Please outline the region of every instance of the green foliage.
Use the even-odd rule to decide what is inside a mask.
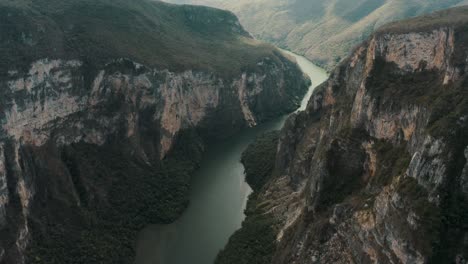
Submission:
[[[418,226],[416,231],[408,233],[407,235],[418,236],[411,240],[415,242],[415,247],[419,249],[424,256],[431,256],[434,248],[439,242],[441,218],[441,212],[439,207],[429,201],[426,189],[420,185],[418,183],[413,177],[405,177],[398,183],[397,190],[400,195],[408,202],[409,209],[417,215],[417,224]]]
[[[394,0],[390,1],[378,0],[338,0],[332,1],[312,0],[279,1],[275,0],[204,0],[203,4],[224,8],[235,12],[239,17],[243,25],[258,38],[275,44],[279,46],[305,56],[328,70],[332,70],[338,63],[340,58],[346,57],[349,51],[374,32],[377,28],[390,22],[412,17],[451,7],[458,4],[464,0]],[[463,9],[445,17],[445,21],[451,23],[459,17],[466,17],[466,13]],[[412,30],[411,24],[405,21],[405,25],[397,24],[393,26],[401,31]],[[446,22],[434,16],[425,22],[433,20],[435,23]],[[186,0],[187,3],[200,3],[200,0]],[[172,2],[177,0],[167,0]]]
[[[369,78],[367,85],[373,89],[368,90],[374,98],[380,99],[381,108],[388,107],[387,102],[391,101],[403,105],[413,103],[417,103],[421,105],[428,106],[432,103],[434,98],[441,90],[443,81],[443,77],[436,70],[425,70],[409,74],[401,74],[397,65],[393,63],[387,63],[383,58],[377,57],[373,69],[373,78]],[[399,98],[399,101],[391,100],[394,98]]]
[[[468,89],[466,89],[468,83],[468,79],[465,83],[455,89],[449,89],[441,90],[444,92],[433,95],[434,99],[431,106],[433,110],[430,118],[428,132],[435,137],[444,137],[453,146],[457,146],[466,134],[466,129],[462,126],[454,126],[454,124],[460,123],[460,119],[468,112]],[[452,129],[447,129],[448,127],[452,127]]]
[[[225,249],[220,252],[215,261],[216,264],[267,264],[271,263],[272,256],[276,248],[275,239],[276,241],[276,233],[273,228],[274,224],[273,218],[267,215],[259,215],[249,217],[242,223],[242,228],[234,233],[229,240],[228,244]]]
[[[439,137],[443,137],[448,144],[453,154],[447,156],[451,156],[447,168],[448,179],[443,184],[440,190],[441,195],[440,200],[441,215],[442,221],[440,228],[441,232],[439,243],[435,244],[435,252],[430,260],[430,263],[441,263],[450,258],[454,258],[455,255],[463,252],[465,259],[468,258],[468,245],[464,243],[465,235],[468,231],[468,199],[467,195],[461,189],[460,183],[464,167],[467,163],[464,152],[468,144],[468,121],[464,117],[468,111],[468,100],[462,94],[454,97],[451,105],[447,105],[447,109],[442,113],[438,113],[436,118],[433,119],[433,126],[430,131]],[[448,98],[440,98],[441,101],[437,101],[437,104],[444,102]],[[467,79],[461,88],[466,90]],[[447,125],[445,130],[440,126]],[[435,106],[440,108],[440,105]]]
[[[62,212],[48,208],[35,213],[41,218],[31,220],[30,227],[33,238],[27,254],[30,263],[58,264],[67,263],[73,264],[84,263],[132,263],[134,256],[134,243],[137,232],[150,223],[164,224],[174,221],[183,211],[187,204],[190,176],[196,168],[201,157],[201,149],[200,140],[195,133],[188,131],[180,134],[175,147],[166,159],[156,164],[149,164],[134,152],[139,149],[131,146],[128,142],[110,143],[102,147],[81,143],[66,147],[61,155],[68,169],[79,196],[81,205],[76,205]],[[57,202],[51,199],[45,206],[50,206]]]
[[[375,176],[371,181],[372,185],[380,187],[385,186],[391,183],[394,178],[401,175],[406,171],[411,160],[411,157],[404,145],[395,145],[389,142],[382,140],[378,140],[375,144],[375,148],[377,155],[377,160]]]
[[[404,20],[400,20],[386,25],[380,28],[377,32],[378,34],[391,32],[392,33],[403,33],[419,31],[432,31],[436,27],[454,26],[457,27],[461,25],[465,25],[468,21],[467,8],[465,7],[457,7],[449,9],[432,13],[433,14],[424,15]],[[445,4],[439,4],[434,8],[447,8],[452,5],[457,4],[458,0],[450,0]]]
[[[265,133],[257,137],[255,141],[243,152],[242,159],[246,172],[246,180],[255,192],[249,198],[245,212],[247,216],[243,223],[241,228],[232,235],[227,245],[218,255],[215,262],[217,264],[267,264],[271,262],[271,259],[276,248],[276,238],[275,221],[273,217],[265,213],[263,206],[259,203],[257,195],[263,186],[271,178],[276,155],[276,148],[278,143],[279,135],[279,131],[275,131]]]
[[[373,12],[373,11],[382,6],[386,2],[383,0],[358,0],[350,1],[342,0],[337,3],[334,10],[336,14],[342,17],[350,22],[357,22]]]
[[[0,55],[3,59],[0,68],[6,71],[14,68],[26,70],[33,61],[44,58],[80,59],[91,65],[99,67],[117,58],[128,58],[151,67],[166,68],[174,71],[193,70],[201,70],[229,77],[248,68],[256,68],[259,61],[266,57],[277,60],[278,56],[272,46],[263,44],[251,38],[238,23],[237,19],[232,13],[205,7],[177,6],[155,1],[145,0],[123,1],[98,0],[26,1],[22,4],[13,5],[6,1],[0,1],[0,39],[9,39],[0,43]]]
[[[329,206],[342,201],[348,196],[361,190],[364,185],[364,183],[361,176],[363,172],[363,164],[365,160],[365,153],[360,143],[362,138],[366,138],[366,134],[362,130],[346,129],[340,132],[342,136],[332,142],[330,148],[326,152],[326,167],[328,171],[328,176],[323,178],[322,190],[320,191],[319,204],[319,209],[327,209]]]
[[[456,254],[463,253],[466,260],[468,257],[468,244],[459,242],[464,240],[464,236],[468,231],[468,222],[465,220],[468,219],[468,199],[465,194],[461,193],[459,190],[454,192],[445,204],[447,206],[442,208],[441,219],[442,223],[441,232],[441,239],[434,243],[435,251],[429,263],[443,263],[446,259],[451,258]]]
[[[259,191],[268,179],[272,172],[275,164],[275,160],[279,136],[278,130],[273,132],[269,132],[261,135],[256,139],[254,143],[250,144],[247,149],[243,152],[241,160],[245,168],[246,179],[247,183],[251,186],[254,191]]]

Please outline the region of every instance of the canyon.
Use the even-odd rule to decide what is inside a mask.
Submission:
[[[302,16],[295,16],[293,31],[302,36],[300,48],[257,31],[253,35],[300,52],[328,67],[330,77],[317,87],[326,74],[302,58],[255,39],[241,24],[233,13],[209,7],[172,4],[148,0],[8,0],[0,1],[0,194],[0,264],[149,263],[165,258],[177,263],[213,261],[217,264],[394,263],[467,263],[468,254],[468,8],[465,1],[352,1],[330,1],[314,11],[330,14],[342,10],[343,14],[330,20],[300,19],[314,10],[299,8],[305,1],[278,1],[287,9],[293,4]],[[215,224],[192,222],[191,216],[213,218],[223,213],[223,233],[216,237],[193,231],[193,225],[218,235]],[[339,32],[325,26],[326,38],[307,26],[324,21],[340,28]],[[231,192],[240,197],[231,197],[233,208],[226,207],[216,196]],[[450,6],[457,7],[388,24],[384,23]],[[271,21],[254,25],[279,29]],[[300,71],[316,71],[321,81]],[[178,233],[180,240],[160,240]],[[317,41],[324,45],[311,52],[311,48]],[[342,26],[353,20],[350,32]],[[204,209],[207,200],[216,206]],[[298,41],[288,32],[287,40]]]
[[[278,137],[270,175],[252,197],[247,210],[247,218],[242,228],[234,234],[225,250],[219,257],[217,263],[455,263],[466,263],[468,248],[468,228],[466,220],[468,215],[467,169],[468,125],[468,78],[468,7],[459,7],[389,24],[376,31],[331,73],[329,80],[315,90],[305,111],[290,116]],[[242,248],[251,248],[248,254],[240,255]],[[259,246],[256,239],[260,234],[265,238]]]
[[[244,212],[247,200],[252,191],[249,187],[250,181],[245,179],[242,153],[257,137],[261,137],[265,133],[274,133],[283,127],[288,114],[278,117],[254,127],[249,127],[242,129],[234,136],[213,142],[207,146],[201,162],[190,183],[189,205],[179,219],[169,225],[150,225],[138,235],[136,264],[194,264],[213,263],[218,253],[226,244],[230,236],[240,228],[245,216]],[[302,71],[308,75],[311,81],[311,85],[300,106],[297,111],[305,110],[309,98],[315,88],[328,78],[326,71],[318,67],[303,57],[283,50],[284,53],[295,58]]]
[[[231,13],[210,8],[175,6],[153,1],[34,1],[2,2],[0,9],[2,27],[0,49],[2,57],[0,84],[0,263],[129,263],[133,261],[135,234],[149,223],[170,223],[179,217],[187,205],[190,178],[198,166],[207,142],[216,138],[226,138],[242,128],[250,127],[295,110],[306,92],[309,82],[294,61],[273,47],[252,39]]]

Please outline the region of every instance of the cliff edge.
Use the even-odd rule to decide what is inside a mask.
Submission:
[[[256,195],[250,210],[274,220],[275,247],[261,263],[466,263],[468,248],[468,175],[468,8],[460,7],[405,21],[389,24],[376,32],[333,71],[328,81],[314,91],[306,111],[290,117],[280,135],[275,168],[269,181]]]
[[[0,2],[0,161],[0,263],[132,263],[134,254],[133,244],[136,232],[148,223],[172,223],[186,207],[190,176],[197,166],[205,144],[214,137],[226,137],[241,128],[250,126],[296,109],[307,89],[307,81],[297,65],[274,48],[256,41],[249,36],[232,13],[205,7],[177,6],[155,1],[136,0],[132,1],[70,1],[5,0]]]

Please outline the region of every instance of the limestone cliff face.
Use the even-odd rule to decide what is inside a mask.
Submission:
[[[148,0],[87,0],[41,1],[0,1],[0,156],[0,263],[45,263],[49,264],[78,263],[132,263],[134,254],[133,244],[137,231],[150,223],[167,224],[177,219],[186,207],[190,177],[198,165],[205,144],[209,139],[226,137],[244,127],[253,126],[270,118],[296,110],[307,88],[306,80],[296,64],[284,56],[275,48],[255,40],[245,31],[232,13],[207,7],[179,6]]]
[[[306,111],[293,116],[288,120],[281,134],[277,157],[277,173],[260,196],[268,203],[267,209],[280,221],[277,238],[278,244],[272,263],[462,263],[468,256],[468,228],[465,221],[468,213],[467,171],[468,119],[468,42],[466,8],[460,13],[447,12],[434,15],[433,21],[419,18],[405,24],[388,26],[377,32],[365,43],[355,49],[351,56],[332,73],[329,80],[314,92]],[[455,16],[459,21],[451,22]]]
[[[0,233],[0,263],[24,263],[24,254],[29,242],[37,238],[31,237],[29,219],[39,217],[30,206],[50,195],[55,196],[46,198],[62,200],[67,204],[80,207],[84,202],[83,191],[87,197],[101,196],[90,199],[96,203],[106,202],[110,187],[106,191],[94,189],[99,187],[78,181],[61,150],[73,145],[82,144],[98,148],[111,144],[115,144],[129,151],[144,164],[158,164],[174,147],[182,131],[197,131],[202,138],[211,135],[208,131],[234,131],[242,127],[255,125],[274,115],[294,110],[300,101],[300,95],[304,94],[307,86],[302,74],[296,65],[284,57],[280,65],[267,57],[258,62],[259,68],[253,72],[245,72],[231,79],[218,77],[215,73],[196,71],[172,72],[168,70],[153,69],[128,59],[116,59],[90,74],[86,64],[79,60],[42,59],[33,62],[27,71],[11,70],[0,79],[1,94],[0,113]],[[58,184],[50,187],[42,186],[49,183]]]

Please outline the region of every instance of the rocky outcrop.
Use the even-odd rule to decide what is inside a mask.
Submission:
[[[30,49],[20,44],[12,56],[25,52],[22,63],[1,66],[0,90],[0,263],[132,263],[133,249],[132,245],[136,230],[151,222],[167,223],[175,220],[184,209],[190,175],[196,167],[205,142],[214,137],[226,137],[243,127],[253,126],[272,117],[295,110],[307,88],[307,82],[296,64],[270,47],[253,44],[246,45],[259,50],[255,55],[248,50],[239,52],[250,59],[236,61],[239,71],[210,70],[202,66],[189,63],[178,69],[137,60],[146,54],[135,54],[133,50],[109,47],[113,54],[107,54],[99,43],[95,43],[100,56],[97,61],[85,50],[56,49],[56,54],[41,53],[41,46],[33,43],[29,48],[37,52],[29,58]],[[104,0],[95,6],[108,8],[97,17],[110,13],[143,6],[161,16],[179,12],[184,16],[161,21],[159,26],[178,25],[187,19],[195,30],[209,30],[212,38],[220,37],[222,43],[241,50],[245,47],[242,41],[253,42],[232,14],[205,8],[187,7],[174,7],[166,4],[138,1],[130,8],[119,2],[108,3]],[[76,39],[67,39],[71,27],[55,37],[73,44]],[[193,61],[203,61],[203,49],[199,53],[193,45]],[[29,5],[43,5],[45,12],[52,12],[48,3],[35,3]],[[142,39],[149,37],[140,31],[151,27],[139,27],[136,31]],[[10,20],[22,12],[9,8]],[[88,1],[80,1],[75,8],[88,8]],[[84,45],[91,45],[85,41],[93,38],[90,34],[81,36]],[[171,55],[164,54],[160,61],[170,61]],[[110,36],[117,36],[123,32],[106,32]],[[8,49],[8,43],[2,43],[2,52]],[[150,19],[154,17],[145,12],[141,16]],[[64,1],[61,5],[67,7],[73,3]],[[55,14],[49,17],[48,23],[55,18]],[[7,27],[16,35],[15,28]],[[188,36],[182,31],[180,38]],[[27,10],[35,15],[37,10]],[[8,9],[2,6],[0,12]]]
[[[330,79],[316,90],[310,100],[307,110],[291,117],[287,122],[280,136],[275,173],[272,180],[259,195],[261,208],[274,216],[280,223],[277,228],[277,248],[271,263],[465,263],[468,246],[467,242],[468,230],[465,219],[468,215],[466,184],[466,150],[468,143],[468,108],[467,93],[468,75],[467,8],[462,8],[387,26],[372,35],[370,39],[358,47],[331,75]]]
[[[2,83],[2,114],[1,189],[0,209],[2,227],[9,227],[4,218],[11,214],[10,210],[21,210],[23,222],[18,230],[15,244],[18,251],[23,251],[27,241],[30,237],[27,222],[31,201],[37,194],[34,172],[26,169],[33,164],[28,164],[23,152],[24,148],[45,149],[51,146],[60,149],[77,143],[104,146],[114,137],[118,137],[120,141],[129,143],[145,163],[152,164],[164,158],[173,147],[181,131],[195,129],[199,129],[202,136],[205,129],[228,130],[255,125],[269,117],[271,113],[294,111],[299,101],[294,98],[279,101],[278,108],[272,109],[267,106],[261,109],[258,105],[270,95],[277,93],[276,98],[283,98],[286,89],[297,89],[297,95],[303,94],[306,85],[296,67],[285,59],[284,65],[264,64],[264,73],[248,72],[242,74],[238,80],[228,80],[220,78],[215,75],[201,72],[187,71],[181,73],[152,69],[128,60],[120,59],[110,63],[98,71],[89,87],[83,81],[84,62],[43,59],[32,64],[28,72],[23,73],[17,72],[11,73]],[[19,206],[9,206],[9,200],[18,195],[20,202]],[[80,203],[80,198],[73,194],[73,203]],[[224,114],[229,106],[229,117]],[[297,71],[291,75],[290,70]],[[276,82],[276,86],[269,85]],[[78,191],[71,189],[71,193]]]
[[[98,71],[90,87],[86,87],[82,73],[85,69],[82,61],[68,61],[44,59],[33,63],[27,73],[10,72],[9,76],[3,82],[3,89],[2,139],[39,147],[51,141],[59,146],[80,142],[102,145],[108,137],[123,125],[126,137],[137,136],[139,123],[143,118],[147,118],[161,129],[158,152],[164,157],[171,148],[175,136],[181,130],[195,127],[208,116],[223,108],[222,104],[229,100],[239,110],[235,119],[229,121],[239,126],[253,126],[267,118],[270,112],[257,106],[263,100],[264,94],[275,94],[280,98],[290,92],[287,88],[297,89],[297,98],[288,98],[282,101],[279,110],[270,109],[275,112],[287,112],[295,109],[300,94],[304,92],[305,83],[295,65],[285,60],[283,65],[265,64],[260,77],[257,72],[244,73],[236,80],[222,79],[213,74],[201,72],[186,71],[181,73],[152,69],[126,59],[119,59],[106,65],[104,69]],[[151,116],[143,116],[139,114],[148,109],[152,110]],[[111,104],[119,104],[117,109],[105,108]],[[297,85],[287,87],[286,82]],[[277,83],[275,87],[270,87],[270,83]],[[297,72],[291,74],[290,69]]]

